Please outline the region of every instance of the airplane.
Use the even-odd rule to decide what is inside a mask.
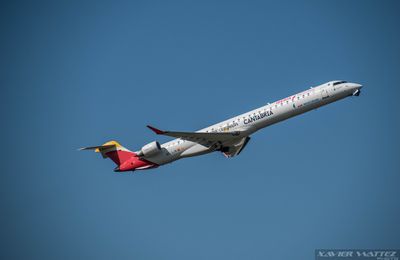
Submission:
[[[133,152],[122,146],[117,141],[110,141],[99,146],[85,147],[78,150],[93,150],[102,154],[103,158],[109,158],[117,165],[114,172],[123,172],[139,170],[152,169],[171,162],[184,158],[202,155],[217,151],[222,152],[225,157],[233,157],[239,155],[246,146],[250,139],[250,135],[263,128],[339,100],[351,96],[360,96],[362,85],[341,80],[334,80],[306,90],[240,115],[202,129],[195,132],[187,132],[167,131],[161,130],[149,125],[147,127],[156,134],[177,138],[164,144],[154,141],[145,145],[138,151]]]

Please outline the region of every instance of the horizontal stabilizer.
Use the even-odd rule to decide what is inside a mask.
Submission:
[[[100,149],[105,149],[117,146],[115,145],[100,145],[102,146],[98,146],[84,147],[77,150],[96,150],[96,152],[99,152]]]
[[[115,141],[110,141],[103,144],[104,145],[96,146],[84,147],[77,150],[93,150],[96,152],[101,153],[102,157],[105,158],[109,158],[115,162],[118,166],[122,164],[124,162],[136,155],[136,154],[122,146],[117,142]]]
[[[102,152],[111,148],[117,149],[118,148],[122,148],[122,146],[116,141],[110,141],[105,143],[102,145],[98,146],[84,147],[77,150],[95,150],[95,152]]]

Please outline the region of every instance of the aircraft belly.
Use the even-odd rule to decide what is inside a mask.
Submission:
[[[206,154],[211,152],[214,150],[212,150],[208,147],[204,146],[200,144],[197,144],[193,146],[186,150],[180,154],[180,157],[189,157]]]
[[[149,161],[155,163],[159,165],[167,164],[184,157],[187,157],[199,155],[211,152],[208,147],[188,141],[186,143],[178,147],[165,148],[165,146],[162,150],[162,152],[150,158],[145,159]]]

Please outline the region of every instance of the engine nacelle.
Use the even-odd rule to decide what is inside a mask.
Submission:
[[[138,156],[151,157],[158,154],[160,151],[161,153],[161,147],[159,143],[160,142],[154,141],[142,147],[138,154]]]

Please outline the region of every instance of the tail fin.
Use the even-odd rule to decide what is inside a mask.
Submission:
[[[136,155],[135,153],[127,149],[119,144],[118,142],[114,141],[109,141],[100,146],[96,146],[80,148],[79,150],[95,150],[95,152],[99,152],[102,154],[103,158],[110,158],[116,164],[119,166],[129,159]]]

